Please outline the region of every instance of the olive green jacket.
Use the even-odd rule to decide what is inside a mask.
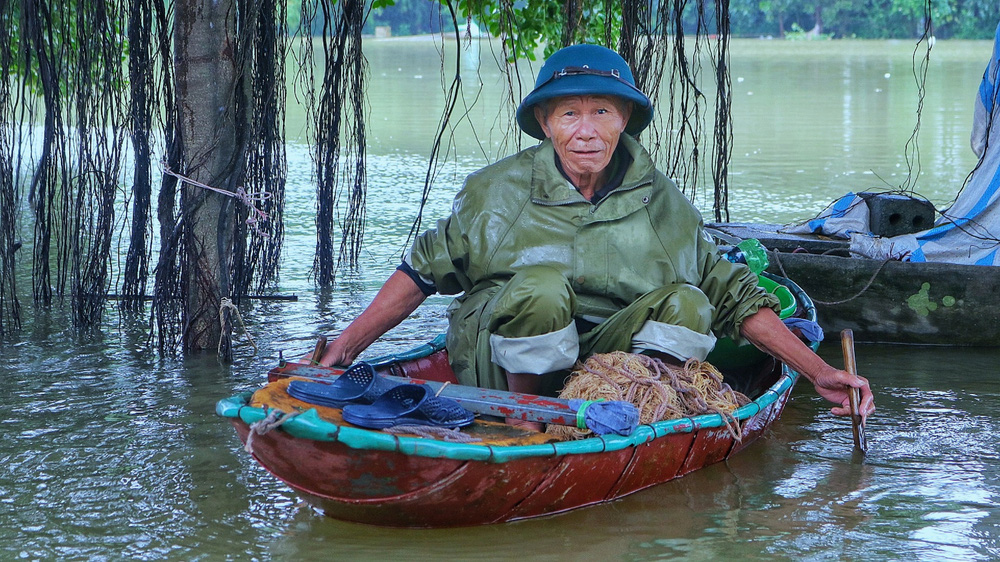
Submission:
[[[700,213],[664,174],[656,169],[647,151],[632,137],[623,133],[620,141],[634,159],[621,185],[596,204],[587,201],[556,168],[554,147],[549,139],[470,175],[454,202],[451,215],[418,237],[405,261],[441,294],[463,294],[461,301],[478,292],[501,285],[520,268],[529,265],[547,265],[563,271],[577,295],[577,317],[606,318],[651,290],[670,284],[685,283],[701,288],[715,308],[713,333],[738,339],[741,321],[765,305],[777,309],[778,299],[758,288],[756,276],[746,267],[720,259],[717,247],[705,233]]]

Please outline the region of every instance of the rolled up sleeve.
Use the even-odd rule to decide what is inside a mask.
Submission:
[[[746,265],[732,263],[719,255],[717,247],[705,234],[700,240],[698,249],[702,272],[702,280],[699,286],[716,308],[716,314],[713,325],[713,332],[721,336],[728,336],[736,341],[740,340],[740,328],[744,320],[754,314],[763,307],[769,307],[777,312],[781,310],[779,298],[758,286],[758,277]]]

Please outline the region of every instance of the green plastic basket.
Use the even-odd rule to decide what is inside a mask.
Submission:
[[[797,304],[793,295],[787,287],[769,278],[761,276],[758,281],[758,285],[779,298],[781,309],[779,316],[782,320],[792,316],[796,312]]]

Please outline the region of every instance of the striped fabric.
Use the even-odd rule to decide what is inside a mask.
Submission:
[[[943,212],[932,229],[916,234],[918,247],[911,255],[910,261],[941,262],[984,265],[998,265],[998,250],[1000,246],[1000,170],[1000,136],[994,133],[1000,125],[994,121],[998,102],[998,68],[1000,64],[1000,26],[998,26],[991,58],[985,72],[976,98],[971,143],[972,149],[981,159],[953,204]]]

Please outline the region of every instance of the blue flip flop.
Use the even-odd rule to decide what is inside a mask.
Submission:
[[[391,389],[374,401],[371,405],[349,404],[343,408],[343,419],[352,424],[362,427],[374,429],[381,429],[398,425],[417,425],[447,428],[451,429],[468,425],[474,421],[474,415],[451,399],[435,396],[428,386],[411,384],[404,384]]]
[[[359,362],[348,369],[334,381],[330,384],[298,380],[294,380],[289,384],[287,392],[292,397],[313,404],[330,407],[341,408],[348,404],[371,404],[380,396],[399,384],[377,375],[374,368],[366,362]]]

